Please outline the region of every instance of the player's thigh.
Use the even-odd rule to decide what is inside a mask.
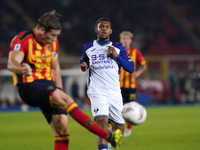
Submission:
[[[46,119],[49,124],[52,122],[52,119],[54,115],[59,115],[64,114],[62,115],[67,115],[66,111],[64,109],[56,108],[52,107],[49,102],[47,102],[45,103],[39,107]]]
[[[35,81],[31,83],[21,84],[17,85],[19,93],[19,94],[23,101],[27,104],[34,107],[39,107],[45,103],[49,103],[50,98],[50,94],[56,89],[55,83],[53,81],[43,80],[35,80]]]
[[[56,136],[61,135],[65,135],[69,134],[69,131],[67,126],[68,122],[68,118],[67,115],[63,114],[54,114],[52,117],[51,123],[50,124],[55,135]]]
[[[97,118],[104,117],[108,118],[109,112],[109,105],[107,99],[107,97],[103,95],[88,95],[89,98],[91,103],[91,110],[94,120]]]
[[[122,115],[123,105],[122,99],[121,95],[117,95],[119,96],[114,96],[116,97],[112,96],[108,97],[109,101],[109,121],[111,124],[115,124],[123,126],[125,123],[125,122]]]
[[[53,107],[57,107],[59,108],[66,109],[68,105],[74,102],[72,98],[61,90],[60,89],[56,89],[52,94],[51,103]]]
[[[106,117],[99,117],[95,119],[95,121],[101,128],[106,129],[108,128],[108,118]]]

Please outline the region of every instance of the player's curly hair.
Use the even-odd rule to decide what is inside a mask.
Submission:
[[[55,10],[48,12],[44,14],[38,19],[38,23],[37,23],[36,27],[44,27],[46,32],[48,32],[53,29],[58,30],[60,30],[62,27],[59,19],[61,15],[55,12],[57,11]]]
[[[111,24],[109,25],[112,26],[112,22],[110,21],[111,20],[105,17],[103,17],[101,18],[96,21],[95,27],[96,29],[100,21],[107,21]]]

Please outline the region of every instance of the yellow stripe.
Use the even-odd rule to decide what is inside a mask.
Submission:
[[[14,72],[13,75],[13,84],[16,85],[18,80],[17,81],[17,76]]]
[[[58,141],[65,140],[69,140],[69,136],[63,136],[61,137],[55,137],[55,140]]]
[[[16,35],[12,40],[10,44],[10,48],[12,46],[14,39],[18,36]]]
[[[130,73],[125,71],[125,88],[128,88],[129,86],[129,79]]]
[[[134,64],[134,72],[136,69],[136,62],[137,64],[136,59],[136,49],[133,49],[132,55],[131,58],[133,60]]]
[[[32,39],[29,39],[28,52],[29,50],[28,55],[28,59],[27,57],[28,61],[28,62],[33,63],[31,62],[32,58],[31,57],[32,55],[33,43]],[[33,76],[28,76],[27,78],[27,82],[31,82],[34,81]]]
[[[51,76],[51,72],[50,65],[52,64],[50,64],[52,57],[52,53],[54,52],[50,52],[48,48],[48,45],[46,45],[45,48],[45,52],[46,56],[49,56],[46,58],[45,69],[46,67],[45,77],[47,77],[47,80],[51,80],[51,78],[48,78]]]
[[[11,50],[8,55],[9,55],[13,52],[16,52],[12,50]],[[24,55],[24,52],[22,51],[17,51],[20,52]]]
[[[53,44],[53,49],[56,50],[56,41],[54,41]]]
[[[56,41],[54,41],[53,44],[53,55],[52,55],[53,57],[55,50],[56,52],[57,47],[56,46]],[[54,60],[58,59],[58,53],[56,57],[52,59],[52,58],[50,59]]]
[[[144,64],[147,62],[144,60],[140,63],[142,66]],[[143,58],[144,59],[144,58]]]
[[[43,55],[41,53],[42,49],[41,45],[37,43],[37,50],[38,48],[40,49],[35,51],[36,61],[37,62],[36,65],[38,67],[35,67],[39,69],[36,70],[36,75],[39,79],[43,79],[44,78],[41,74],[42,70],[44,66],[42,66],[46,64],[42,63],[42,59],[40,59],[40,55],[41,56]],[[45,46],[44,48],[46,48]]]
[[[69,113],[72,109],[74,109],[76,107],[77,107],[79,106],[75,103],[73,103],[69,106],[68,107],[66,111]]]
[[[136,79],[132,77],[131,80],[131,88],[135,88],[136,86]]]
[[[122,88],[123,84],[124,72],[123,68],[121,66],[120,73],[120,85]]]
[[[136,71],[136,67],[137,61],[136,55],[137,49],[133,49],[132,56],[131,57],[134,63],[134,73]],[[135,88],[136,86],[136,79],[132,77],[131,78],[131,88]]]
[[[54,60],[58,59],[58,54],[56,57],[50,59]]]

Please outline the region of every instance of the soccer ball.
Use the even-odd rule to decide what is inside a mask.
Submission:
[[[144,107],[140,104],[136,102],[128,102],[130,103],[126,103],[123,107],[123,109],[122,113],[123,117],[128,124],[134,125],[138,125],[142,123],[146,120],[147,114],[145,107]]]

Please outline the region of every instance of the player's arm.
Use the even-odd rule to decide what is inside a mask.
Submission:
[[[7,69],[17,74],[23,74],[27,76],[32,75],[32,70],[29,64],[25,63],[22,63],[24,58],[24,53],[22,52],[16,51],[12,51],[14,52],[11,52],[8,58]]]
[[[86,52],[85,51],[86,49],[84,44],[84,46],[82,56],[80,60],[80,69],[84,72],[88,69],[89,63],[89,57],[88,59]]]
[[[130,73],[133,73],[134,69],[134,63],[129,56],[125,48],[126,47],[121,46],[120,51],[121,49],[119,56],[117,53],[114,47],[110,46],[106,46],[108,47],[108,56],[112,58],[114,58],[112,57],[116,58],[117,62],[122,66],[124,70]]]
[[[147,64],[146,63],[142,64],[139,68],[139,69],[132,73],[132,77],[137,78],[147,69]]]
[[[54,61],[53,59],[51,64],[52,70],[52,75],[54,79],[54,81],[57,87],[58,87],[62,89],[63,89],[61,76],[60,71],[60,66],[58,60],[59,59],[55,59]]]
[[[118,45],[121,47],[119,47],[120,51],[119,56],[117,53],[114,47],[110,46],[106,46],[108,47],[108,56],[110,56],[110,55],[115,57],[118,63],[122,66],[124,70],[130,73],[133,73],[134,69],[134,63],[129,56],[124,46],[120,45],[122,46]]]
[[[125,59],[119,55],[118,56],[116,59],[120,64],[123,68],[124,70],[130,73],[133,73],[134,69],[134,63],[130,58],[129,60]]]
[[[145,60],[141,52],[139,52],[141,51],[137,49],[136,54],[136,60],[140,63],[140,67],[133,73],[132,72],[132,77],[137,78],[147,69],[147,65]]]

